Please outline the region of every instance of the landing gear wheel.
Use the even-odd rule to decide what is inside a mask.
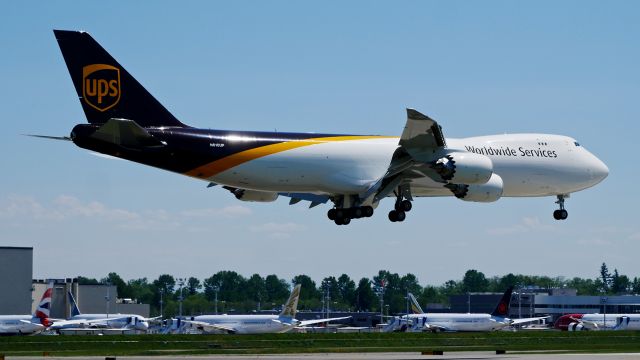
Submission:
[[[398,212],[395,210],[393,210],[389,212],[388,217],[391,222],[395,222],[398,221],[397,214]]]
[[[400,210],[405,211],[403,212],[408,212],[412,209],[412,205],[411,201],[407,200],[404,200],[400,202],[399,206]]]
[[[336,218],[336,209],[330,209],[327,213],[329,220],[335,220]]]
[[[362,206],[364,216],[367,217],[371,217],[373,215],[374,211],[373,207],[371,206],[364,206],[363,208]]]
[[[568,216],[568,214],[567,210],[565,210],[564,206],[565,198],[569,196],[567,195],[559,195],[558,194],[556,203],[559,205],[560,209],[554,211],[553,214],[554,219],[559,220],[566,220]]]
[[[564,210],[560,210],[560,219],[562,220],[566,220],[568,216],[568,211],[563,209]]]
[[[403,211],[397,211],[396,214],[397,221],[400,222],[404,221],[406,218],[406,213]]]
[[[342,219],[342,225],[348,225],[350,223],[351,219],[348,217],[346,217]]]
[[[357,219],[363,217],[364,215],[363,209],[360,207],[356,207],[352,209],[351,213],[352,217]]]
[[[345,209],[339,208],[337,209],[335,209],[335,219],[341,219],[346,217],[346,213]]]
[[[336,225],[343,225],[343,219],[341,218],[335,218],[334,221]]]

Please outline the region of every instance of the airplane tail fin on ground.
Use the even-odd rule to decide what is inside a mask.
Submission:
[[[102,47],[86,32],[75,31],[53,30],[59,45],[87,119],[89,123],[104,124],[111,118],[120,118],[133,120],[143,127],[185,127],[136,80]]]
[[[420,314],[424,313],[424,312],[420,306],[419,303],[415,297],[412,293],[409,293],[408,295],[411,302],[411,309],[412,313],[416,314]]]
[[[50,281],[47,288],[44,293],[39,304],[38,305],[32,317],[39,318],[42,325],[48,326],[50,313],[51,303],[53,288],[54,282]]]
[[[70,290],[67,294],[68,296],[69,303],[71,306],[71,314],[72,318],[74,316],[80,315],[81,313],[73,295]]]
[[[295,318],[296,313],[297,311],[297,307],[300,294],[301,284],[297,284],[293,289],[288,300],[287,301],[284,306],[283,309],[279,315],[280,317]]]
[[[511,298],[513,290],[513,286],[510,286],[505,292],[494,310],[491,314],[492,316],[503,317],[507,317],[509,313]]]

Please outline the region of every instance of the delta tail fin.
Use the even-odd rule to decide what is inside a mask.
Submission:
[[[71,291],[67,291],[69,292],[67,294],[69,303],[71,306],[71,317],[79,315],[81,315],[81,313],[73,295]]]
[[[508,317],[511,300],[513,290],[513,286],[510,286],[505,292],[494,310],[491,314],[492,316],[501,317]]]
[[[87,32],[75,31],[53,30],[59,45],[88,122],[94,124],[103,124],[112,118],[117,118],[133,120],[142,127],[185,127],[135,79],[101,46]]]
[[[288,300],[284,305],[283,309],[279,315],[280,317],[295,318],[297,311],[297,307],[300,294],[301,287],[300,283],[293,288],[293,289]]]
[[[41,325],[49,326],[50,322],[49,320],[50,314],[51,302],[53,290],[54,282],[50,281],[33,315],[34,318],[39,318]]]

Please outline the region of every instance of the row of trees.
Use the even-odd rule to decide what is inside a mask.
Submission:
[[[640,293],[640,278],[636,277],[631,280],[625,275],[620,275],[616,269],[611,274],[604,262],[600,269],[600,276],[594,279],[573,278],[521,275],[510,274],[488,278],[480,270],[468,270],[461,281],[450,280],[439,286],[421,286],[416,276],[410,273],[403,276],[382,269],[373,278],[361,278],[357,283],[346,274],[326,277],[318,284],[306,275],[296,275],[290,282],[273,274],[263,277],[257,273],[247,278],[234,271],[221,271],[202,281],[194,277],[182,279],[165,274],[150,282],[147,278],[124,280],[116,273],[109,273],[107,277],[99,280],[82,277],[78,278],[80,284],[111,284],[116,286],[119,298],[129,298],[150,304],[152,315],[160,314],[161,303],[164,317],[178,315],[178,302],[183,299],[183,315],[193,315],[209,313],[247,312],[265,310],[278,310],[288,297],[292,284],[301,284],[302,288],[298,309],[303,310],[380,311],[381,295],[389,314],[403,312],[406,306],[406,292],[412,292],[421,304],[434,303],[447,304],[449,296],[478,292],[503,292],[508,286],[521,287],[535,287],[545,289],[565,287],[578,289],[578,295],[592,295]]]

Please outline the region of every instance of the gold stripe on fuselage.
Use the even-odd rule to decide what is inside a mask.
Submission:
[[[270,155],[289,150],[301,147],[331,142],[359,140],[386,138],[395,138],[392,136],[336,136],[334,137],[326,137],[295,140],[262,146],[232,154],[223,158],[198,167],[185,173],[185,175],[204,179],[209,178],[229,169],[246,162]]]

